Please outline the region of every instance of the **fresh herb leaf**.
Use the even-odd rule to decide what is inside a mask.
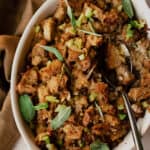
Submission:
[[[88,7],[86,10],[85,14],[86,18],[90,20],[91,19],[93,15],[93,11],[92,8]]]
[[[89,96],[89,98],[90,102],[96,101],[95,100],[97,97],[97,93],[93,92],[91,92]]]
[[[137,20],[132,20],[134,21],[130,21],[130,23],[133,28],[140,29],[144,28],[145,24],[145,22],[143,21],[138,22]]]
[[[70,6],[68,6],[67,11],[67,13],[71,21],[71,23],[74,29],[76,28],[76,21],[72,10]]]
[[[35,116],[35,111],[34,107],[30,98],[30,95],[29,97],[26,93],[25,95],[21,95],[19,99],[19,104],[20,110],[22,115],[25,120],[26,121],[30,123],[34,118]]]
[[[46,101],[53,103],[59,103],[59,100],[54,96],[46,96]]]
[[[47,109],[48,107],[48,103],[44,102],[46,103],[41,103],[35,106],[34,105],[34,109],[38,111],[38,110]]]
[[[94,33],[89,31],[78,29],[78,31],[88,34],[100,37],[103,35],[96,33]]]
[[[130,24],[128,24],[127,29],[126,37],[127,39],[132,38],[134,34],[134,30],[132,29],[132,25]]]
[[[125,12],[128,16],[131,20],[132,19],[134,15],[134,12],[131,0],[122,0],[122,2],[123,8]]]
[[[76,22],[77,27],[81,27],[82,22],[85,17],[83,13],[81,13],[81,14]]]
[[[52,96],[46,96],[46,101],[53,103],[59,103],[59,101],[56,97]]]
[[[95,102],[95,105],[98,110],[103,122],[104,122],[104,116],[102,111],[99,105]]]
[[[63,110],[62,108],[57,115],[51,122],[51,126],[53,130],[55,130],[62,126],[64,123],[69,117],[71,113],[71,107],[66,107],[65,109],[65,106]]]
[[[120,114],[122,113],[118,114],[120,120],[124,120],[127,116],[126,114]]]
[[[65,110],[67,106],[65,105],[58,105],[56,109],[55,108],[55,112],[60,112],[64,110],[64,108]]]
[[[40,47],[47,51],[52,53],[56,56],[58,60],[63,61],[64,61],[64,59],[62,55],[59,51],[58,49],[57,51],[57,49],[53,47],[40,45]]]
[[[76,20],[72,10],[70,6],[69,5],[67,0],[65,0],[67,7],[67,14],[69,17],[71,21],[71,23],[74,29],[76,28]]]
[[[110,150],[109,146],[105,143],[103,143],[98,140],[97,140],[91,144],[90,145],[90,150]]]

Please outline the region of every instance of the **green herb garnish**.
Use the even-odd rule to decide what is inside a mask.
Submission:
[[[64,61],[62,54],[58,51],[60,50],[57,50],[57,49],[53,47],[40,45],[40,47],[47,51],[52,53],[56,56],[58,60],[63,61]]]
[[[120,120],[124,120],[127,116],[126,114],[121,113],[119,114],[118,115]]]
[[[47,109],[48,107],[48,103],[46,101],[45,103],[41,103],[35,106],[34,105],[34,109],[38,111],[38,110]]]
[[[139,22],[136,20],[132,20],[134,21],[130,21],[130,23],[133,28],[140,29],[144,28],[145,24],[144,20],[143,22],[141,22],[143,21]]]
[[[93,15],[93,11],[92,8],[88,7],[86,10],[85,15],[87,19],[91,20]]]
[[[56,130],[57,129],[64,124],[64,123],[69,117],[71,113],[71,107],[64,107],[63,109],[61,108],[58,113],[56,117],[52,120],[51,121],[51,126],[53,130]]]
[[[25,120],[26,121],[30,123],[34,118],[35,116],[35,110],[31,100],[30,96],[29,96],[26,94],[22,95],[21,95],[19,99],[19,104],[20,110],[22,115]]]
[[[127,39],[132,38],[134,34],[134,30],[132,29],[132,25],[130,24],[128,24],[127,29],[126,37]]]
[[[46,101],[53,103],[59,103],[59,100],[54,96],[46,96]]]
[[[89,99],[91,103],[92,102],[96,100],[97,96],[98,95],[94,92],[90,92],[92,93],[89,95]]]
[[[89,31],[78,29],[78,31],[88,34],[100,37],[102,37],[102,35],[97,33],[94,33]]]
[[[60,112],[64,110],[65,108],[66,110],[66,105],[58,105],[56,109],[55,108],[55,112]]]
[[[67,14],[69,17],[71,21],[71,23],[74,29],[76,28],[76,20],[72,10],[70,6],[69,5],[68,1],[66,0],[65,1],[65,2],[67,6]]]
[[[83,13],[81,13],[81,14],[76,22],[77,27],[81,27],[82,21],[85,17]]]
[[[138,22],[137,20],[133,20],[132,22],[131,20],[127,27],[127,31],[126,35],[127,39],[132,38],[134,34],[134,29],[139,29],[139,30],[143,28],[144,28],[145,24],[144,22]]]
[[[131,0],[122,0],[122,2],[123,8],[125,12],[128,16],[131,20],[132,19],[134,15],[134,12]]]
[[[98,140],[97,140],[91,144],[90,145],[90,150],[110,150],[109,145],[108,147],[107,143],[103,143]]]

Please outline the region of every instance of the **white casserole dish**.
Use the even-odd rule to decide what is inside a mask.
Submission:
[[[35,24],[36,24],[53,13],[55,10],[58,3],[58,1],[56,0],[47,0],[38,10],[32,18],[26,28],[22,36],[18,45],[14,59],[12,68],[11,81],[11,92],[10,90],[11,96],[11,101],[13,113],[16,123],[20,133],[24,140],[28,148],[29,149],[34,150],[38,150],[38,148],[35,144],[33,140],[34,139],[32,134],[29,128],[24,121],[19,110],[18,101],[18,96],[16,91],[17,79],[18,73],[22,71],[23,65],[25,61],[25,57],[28,51],[33,35],[34,29],[33,31]],[[145,0],[133,0],[133,3],[138,16],[141,18],[146,19],[146,20],[150,28],[150,10],[147,5],[146,6]],[[124,138],[123,142],[118,145],[115,149],[116,150],[130,150],[134,147],[134,143],[130,131],[129,134]],[[150,113],[146,112],[144,118],[138,120],[139,129],[142,135],[146,132],[150,125]]]

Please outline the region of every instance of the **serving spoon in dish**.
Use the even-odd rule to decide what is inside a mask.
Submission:
[[[137,150],[144,150],[143,145],[141,140],[141,136],[138,129],[135,117],[132,109],[131,106],[129,98],[125,90],[124,89],[119,91],[124,101],[125,106],[128,116],[131,128],[131,130],[134,142],[136,149]],[[116,89],[117,85],[114,84],[107,76],[104,70],[101,70],[102,75],[105,81],[114,89]]]
[[[131,128],[132,135],[135,146],[137,150],[144,150],[142,142],[140,133],[139,133],[135,117],[132,109],[131,106],[129,98],[124,88],[123,89],[119,91],[124,101],[125,106],[129,120]],[[105,66],[104,64],[102,68],[101,66],[101,70],[102,76],[107,83],[115,90],[118,85],[116,84],[112,81],[112,77],[108,76],[108,73],[106,73],[107,71]],[[103,63],[105,64],[104,61]]]

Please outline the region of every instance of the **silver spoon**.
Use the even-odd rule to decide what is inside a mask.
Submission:
[[[136,149],[139,150],[144,150],[143,145],[141,140],[141,136],[138,130],[137,123],[136,125],[136,120],[133,112],[131,106],[129,98],[126,92],[124,91],[120,91],[121,94],[124,101],[128,116],[131,128],[131,130],[132,134]],[[114,89],[116,89],[116,87],[106,76],[103,72],[102,70],[102,74],[106,82]]]

